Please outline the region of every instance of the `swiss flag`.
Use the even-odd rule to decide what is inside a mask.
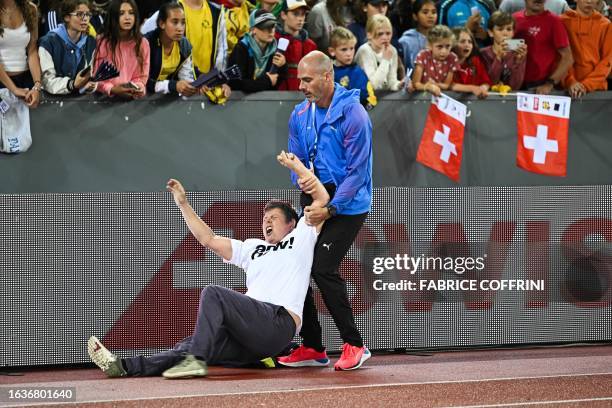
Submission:
[[[562,96],[540,95],[517,93],[517,125],[518,133],[517,166],[528,171],[553,176],[566,176],[568,135],[571,98]]]
[[[460,171],[466,114],[467,110],[465,105],[445,95],[438,97],[433,96],[417,154],[416,160],[424,165],[444,174],[458,183]]]

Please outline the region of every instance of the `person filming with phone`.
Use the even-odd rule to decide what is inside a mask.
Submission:
[[[489,20],[488,31],[489,36],[493,39],[493,45],[485,48],[481,49],[481,55],[486,66],[489,77],[493,85],[507,86],[512,90],[516,90],[520,89],[523,82],[526,66],[527,46],[523,39],[513,39],[514,33],[515,22],[513,18],[510,14],[499,11],[495,11]]]

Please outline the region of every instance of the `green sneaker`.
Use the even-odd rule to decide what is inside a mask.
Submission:
[[[197,359],[194,355],[187,354],[184,360],[168,370],[164,371],[162,375],[166,378],[173,379],[200,377],[206,376],[207,372],[207,366],[205,362]]]
[[[127,373],[122,366],[121,361],[102,344],[97,337],[91,336],[88,341],[88,353],[91,359],[107,376],[111,378],[127,376]]]
[[[264,368],[275,368],[276,366],[274,359],[270,357],[268,357],[261,360],[260,361]]]

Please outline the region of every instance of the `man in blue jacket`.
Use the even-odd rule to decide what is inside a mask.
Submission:
[[[326,220],[316,245],[312,270],[312,274],[344,342],[341,357],[334,366],[336,370],[349,370],[358,368],[370,355],[356,326],[347,293],[346,285],[338,270],[340,264],[361,228],[371,208],[372,186],[372,124],[364,108],[360,103],[359,90],[348,90],[334,83],[334,74],[332,61],[320,51],[313,51],[305,56],[298,65],[298,76],[301,90],[307,99],[295,107],[289,122],[289,151],[295,154],[306,166],[311,168],[326,188],[332,198],[326,207],[312,207],[309,194],[313,188],[292,172],[292,181],[303,190],[301,203],[308,221],[315,223]],[[311,288],[309,288],[304,305],[303,325],[300,333],[304,343],[288,356],[279,358],[279,363],[292,367],[313,366],[328,366],[329,360],[322,343],[322,334]]]

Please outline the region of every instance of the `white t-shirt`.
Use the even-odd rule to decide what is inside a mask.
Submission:
[[[282,306],[299,316],[301,321],[305,296],[310,283],[310,276],[316,242],[318,235],[315,227],[307,225],[303,216],[294,230],[289,233],[282,241],[274,245],[260,239],[248,239],[244,241],[232,239],[232,259],[224,261],[242,268],[246,273],[247,296],[260,301]]]

